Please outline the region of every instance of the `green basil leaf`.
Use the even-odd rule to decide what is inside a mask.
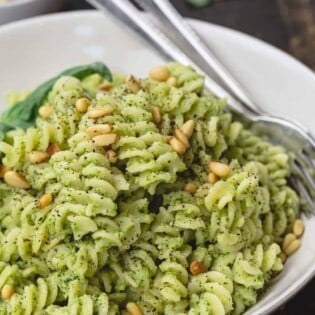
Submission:
[[[72,76],[81,80],[86,77],[92,74],[97,73],[104,77],[107,81],[112,81],[112,75],[108,68],[102,62],[96,62],[92,64],[77,66],[64,71],[55,77],[45,82],[39,86],[24,100],[19,102],[4,112],[0,118],[0,139],[3,139],[4,130],[5,131],[16,128],[20,128],[25,129],[34,125],[39,107],[47,96],[47,95],[59,78],[63,76]]]

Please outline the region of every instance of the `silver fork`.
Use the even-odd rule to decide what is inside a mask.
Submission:
[[[190,26],[188,22],[182,18],[182,17],[168,0],[134,0],[143,8],[149,13],[150,13],[164,33],[180,48],[206,73],[222,84],[227,91],[237,100],[242,103],[243,106],[260,114],[264,113],[263,109],[254,104],[244,87],[236,80],[230,72],[218,59],[215,55]]]
[[[305,201],[307,208],[305,212],[315,214],[315,182],[313,176],[315,172],[315,139],[304,127],[294,122],[285,119],[264,114],[250,99],[237,82],[226,69],[221,67],[220,62],[215,58],[211,65],[209,61],[214,56],[210,54],[205,58],[208,49],[197,35],[171,5],[167,0],[138,0],[159,19],[163,21],[167,34],[173,34],[171,41],[168,37],[127,0],[86,0],[98,9],[108,11],[113,15],[129,29],[134,31],[153,46],[168,59],[192,66],[205,75],[205,88],[219,98],[225,98],[234,114],[245,123],[251,125],[257,132],[266,136],[274,143],[282,145],[290,152],[292,175],[289,180],[296,190]],[[233,96],[207,75],[214,72],[228,87]],[[191,37],[180,33],[189,30],[187,34],[195,34]],[[189,57],[183,52],[192,52]],[[200,54],[200,45],[201,45],[204,53]],[[175,38],[178,46],[173,43]]]

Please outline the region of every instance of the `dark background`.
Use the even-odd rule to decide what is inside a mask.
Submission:
[[[314,21],[315,9],[315,0],[216,0],[213,4],[203,8],[197,9],[186,4],[184,0],[171,0],[183,16],[200,19],[239,30],[259,38],[290,53],[315,70],[315,25]],[[315,279],[310,283],[285,305],[275,312],[273,315],[315,315],[315,283]],[[63,10],[70,10],[87,9],[91,7],[83,0],[67,0]]]

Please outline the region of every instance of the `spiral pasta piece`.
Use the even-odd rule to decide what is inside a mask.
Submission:
[[[81,83],[78,79],[71,77],[64,77],[57,81],[48,98],[48,102],[52,108],[52,114],[48,119],[38,118],[35,128],[30,128],[25,131],[21,130],[14,130],[7,133],[6,138],[6,142],[0,142],[0,150],[4,155],[2,163],[10,167],[22,168],[23,164],[27,161],[28,154],[34,151],[46,151],[46,150],[50,143],[64,144],[68,137],[75,133],[80,116],[76,111],[73,105],[76,99],[84,95]],[[65,108],[64,104],[68,104]]]
[[[230,312],[233,308],[232,291],[233,293],[233,283],[228,277],[223,274],[216,271],[211,271],[206,273],[193,277],[188,286],[189,291],[193,294],[191,300],[191,309],[189,314],[226,314]],[[203,292],[199,297],[195,294]]]

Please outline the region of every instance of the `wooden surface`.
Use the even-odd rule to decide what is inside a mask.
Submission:
[[[250,34],[284,50],[296,56],[306,64],[315,69],[315,29],[314,25],[315,5],[315,0],[224,0],[216,1],[214,5],[200,9],[195,9],[187,5],[184,0],[171,0],[175,5],[182,15],[203,20],[222,25]],[[315,315],[315,279],[302,290],[283,307],[272,314],[274,315]],[[73,10],[90,8],[91,7],[82,0],[67,0],[63,10]]]

